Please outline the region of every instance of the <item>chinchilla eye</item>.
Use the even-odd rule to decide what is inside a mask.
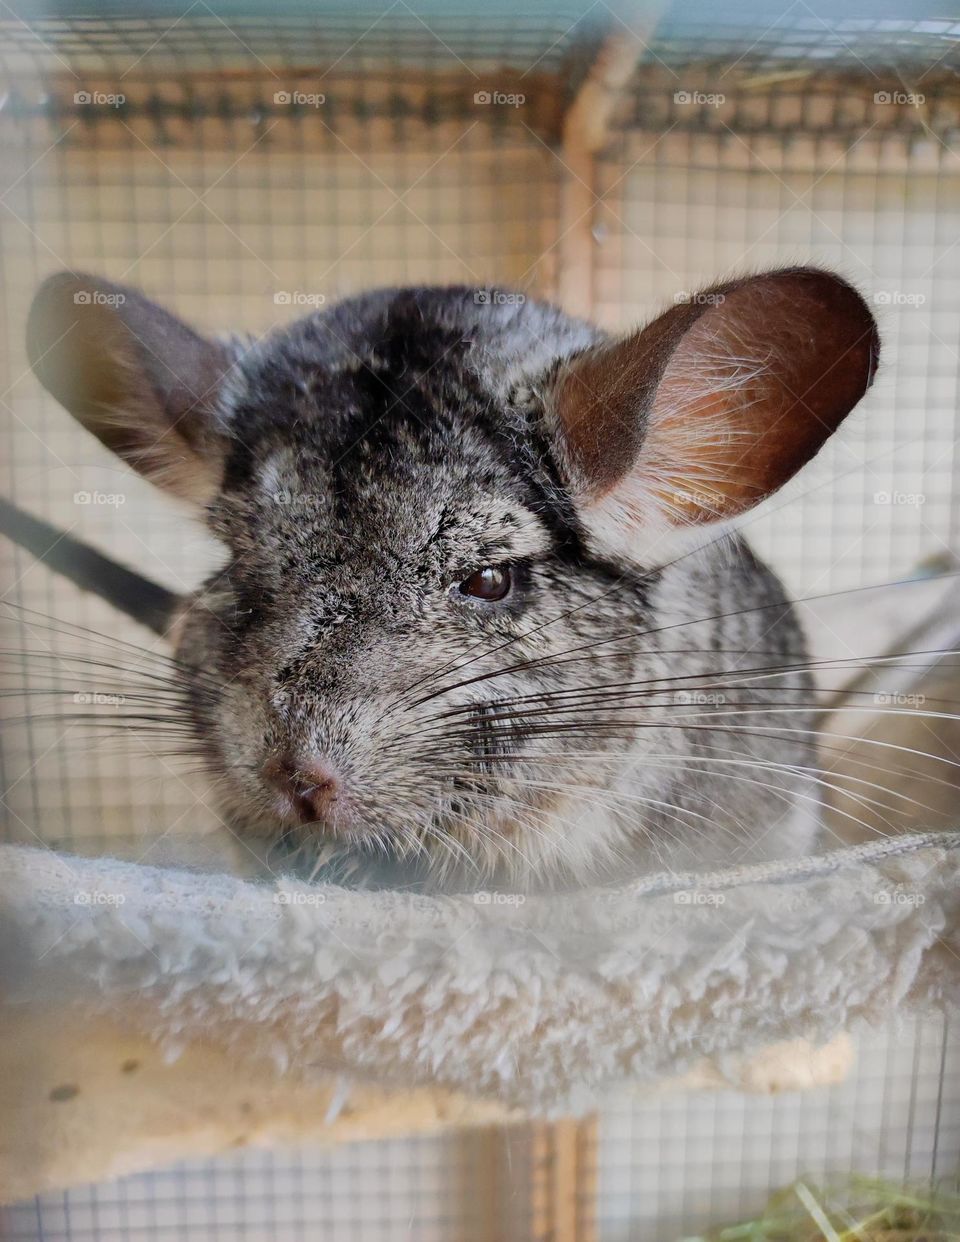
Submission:
[[[487,601],[498,601],[505,598],[512,586],[512,576],[509,567],[484,566],[459,583],[459,590],[464,595]]]

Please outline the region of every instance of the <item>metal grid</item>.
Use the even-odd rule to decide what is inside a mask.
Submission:
[[[194,120],[178,133],[178,142],[158,146],[153,119],[67,123],[52,137],[44,120],[9,121],[1,137],[12,184],[3,221],[4,300],[11,331],[6,409],[7,490],[18,502],[87,538],[179,591],[197,585],[216,554],[191,521],[149,486],[125,470],[39,391],[28,372],[19,335],[32,292],[44,274],[61,266],[103,272],[144,286],[211,332],[231,328],[259,333],[303,310],[275,301],[281,295],[335,298],[360,289],[415,280],[486,285],[507,278],[532,290],[550,289],[560,167],[535,132],[491,124],[484,108],[468,123],[401,117],[343,120],[334,133],[322,116],[253,121]],[[34,709],[28,729],[12,733],[7,757],[13,771],[25,773],[8,794],[14,837],[69,840],[73,848],[129,850],[139,857],[159,837],[168,846],[220,827],[183,770],[159,760],[149,734],[137,734],[132,744],[95,750],[74,730],[65,756],[59,720],[46,725]],[[90,597],[70,598],[52,574],[17,553],[13,569],[20,604],[140,643],[144,637]],[[32,648],[51,640],[59,650],[77,651],[75,638],[50,636],[31,625],[12,640]],[[122,496],[122,504],[77,505],[76,495]],[[351,89],[360,100],[375,89],[362,79]],[[233,851],[232,839],[222,833],[224,850]]]
[[[597,162],[593,299],[596,317],[612,327],[647,316],[679,294],[711,283],[717,272],[756,270],[784,263],[813,261],[844,273],[872,299],[883,341],[881,371],[869,396],[804,473],[749,521],[751,538],[785,577],[796,597],[900,577],[925,556],[956,550],[960,536],[957,489],[956,424],[960,327],[960,256],[955,245],[960,214],[960,164],[955,153],[960,96],[952,85],[928,114],[939,119],[938,131],[914,108],[875,102],[875,84],[832,80],[756,93],[746,80],[733,88],[714,71],[691,68],[642,75],[622,108],[615,139]],[[918,498],[917,504],[889,504],[896,495]]]
[[[893,1181],[928,1185],[931,1178],[951,1180],[960,1164],[960,1044],[947,1022],[899,1024],[859,1040],[857,1068],[840,1084],[801,1094],[754,1096],[726,1093],[621,1096],[605,1105],[583,1161],[595,1171],[577,1197],[573,1238],[610,1242],[677,1242],[723,1223],[747,1219],[761,1211],[770,1193],[802,1176],[814,1185],[865,1170]],[[352,1242],[519,1242],[548,1237],[536,1229],[538,1198],[555,1173],[533,1127],[518,1126],[449,1136],[363,1143],[329,1151],[307,1147],[261,1152],[249,1150],[57,1194],[48,1194],[12,1209],[0,1223],[9,1242],[95,1242],[112,1239],[146,1242],[239,1242],[245,1240]]]
[[[464,7],[437,4],[379,3],[325,4],[319,12],[310,4],[286,3],[279,12],[267,12],[261,4],[225,5],[198,0],[191,5],[152,3],[136,6],[100,3],[94,10],[69,4],[47,6],[42,17],[24,20],[8,5],[0,18],[4,65],[10,71],[54,81],[62,74],[102,74],[125,79],[137,70],[163,73],[224,72],[240,69],[278,73],[302,68],[321,77],[341,65],[355,72],[414,69],[419,73],[457,70],[471,76],[488,70],[550,73],[568,70],[568,58],[580,59],[604,25],[601,14],[609,11],[565,0],[544,11],[535,5],[518,6],[499,0],[487,7],[483,22]]]
[[[564,110],[602,31],[622,28],[623,14],[556,8],[549,15],[491,10],[483,21],[407,8],[325,9],[322,26],[312,14],[227,16],[206,5],[188,15],[156,5],[148,18],[126,12],[2,22],[2,57],[14,85],[0,119],[4,182],[2,232],[7,489],[19,502],[180,589],[197,581],[215,553],[166,502],[111,461],[26,377],[19,332],[32,290],[46,271],[72,265],[140,283],[203,327],[260,331],[290,314],[274,295],[297,290],[330,298],[372,285],[413,280],[515,283],[533,293],[556,293],[562,252],[561,190],[572,175],[561,143]],[[782,10],[753,4],[722,15],[675,3],[663,17],[592,172],[590,304],[599,320],[619,328],[728,269],[812,258],[845,271],[878,301],[888,347],[886,371],[864,411],[786,499],[755,524],[754,538],[800,593],[884,579],[960,541],[956,443],[960,293],[957,25],[941,4],[906,22],[851,15],[822,19],[801,2]],[[960,1160],[960,1054],[955,1033],[936,1023],[865,1040],[860,1068],[847,1083],[806,1098],[680,1097],[612,1103],[602,1114],[594,1154],[598,1183],[579,1205],[584,1238],[665,1240],[756,1208],[770,1189],[803,1171],[858,1169],[914,1178],[949,1172]],[[545,1175],[530,1131],[363,1145],[330,1153],[246,1153],[40,1200],[11,1212],[5,1230],[14,1238],[507,1238],[531,1237],[532,1189]],[[201,836],[208,859],[242,870],[246,854],[220,826],[191,779],[136,736],[114,754],[31,712],[27,725],[9,731],[2,773],[12,838],[145,858],[186,857]],[[12,569],[19,603],[114,636],[144,641],[108,611],[15,554]],[[511,112],[474,104],[475,90],[527,83],[528,106]],[[320,78],[329,97],[321,109],[278,104],[274,95]],[[77,640],[20,624],[13,643],[77,651]],[[112,90],[127,95],[121,106],[74,103],[77,91]],[[122,506],[76,505],[75,491],[124,494]],[[923,506],[879,506],[877,492],[923,493]],[[923,106],[877,103],[876,93],[924,93]],[[683,101],[682,95],[724,95],[721,104]]]
[[[686,5],[672,5],[658,29],[655,49],[658,60],[675,66],[693,61],[719,63],[725,71],[748,62],[756,71],[781,73],[800,67],[805,73],[825,64],[851,67],[871,78],[890,68],[929,69],[956,56],[956,39],[960,31],[956,10],[950,3],[925,3],[920,6],[861,4],[845,0],[827,5],[811,5],[802,0],[773,5],[767,0],[743,0],[735,6],[716,6],[708,0],[694,0]]]
[[[485,69],[564,71],[571,57],[581,60],[585,45],[612,30],[644,29],[647,5],[621,0],[589,4],[565,0],[546,6],[490,0],[481,21],[465,7],[435,0],[325,4],[320,12],[304,0],[288,0],[280,11],[266,14],[260,4],[198,0],[185,8],[174,0],[152,0],[133,9],[119,0],[101,0],[94,8],[61,1],[41,8],[16,3],[5,6],[0,27],[8,69],[25,68],[56,76],[66,62],[71,71],[125,74],[149,56],[151,66],[166,73],[195,67],[220,70],[266,63],[274,70],[305,66],[322,72],[343,59],[359,70],[382,71],[385,65],[429,70],[456,65],[470,73]],[[929,70],[954,58],[960,29],[955,7],[946,0],[926,0],[910,12],[884,13],[881,6],[844,0],[814,7],[801,0],[746,0],[734,7],[696,0],[666,6],[648,45],[647,59],[668,65],[715,62],[728,69],[745,61],[763,71],[843,65],[872,76],[886,69]]]

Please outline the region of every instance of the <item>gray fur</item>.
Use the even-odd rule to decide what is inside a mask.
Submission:
[[[809,675],[804,669],[754,681],[728,670],[804,663],[804,639],[778,581],[735,533],[671,558],[642,549],[614,561],[591,546],[553,447],[538,395],[552,366],[605,338],[598,330],[537,302],[477,305],[471,289],[404,289],[371,293],[297,322],[252,347],[238,340],[218,416],[229,442],[222,489],[207,509],[208,524],[229,550],[228,562],[187,605],[178,630],[177,657],[199,672],[187,680],[189,712],[231,821],[243,830],[358,854],[425,858],[429,870],[485,883],[583,882],[651,868],[749,861],[809,850],[815,825],[816,784],[804,773],[813,766]],[[350,813],[337,830],[282,821],[259,772],[266,758],[293,750],[330,757],[345,778]],[[608,683],[647,683],[621,692],[630,712],[609,702],[557,713],[531,697],[523,706],[551,714],[501,720],[504,700]],[[523,565],[518,596],[497,607],[460,596],[456,584],[483,564]],[[546,736],[529,736],[527,726],[552,721],[564,728]],[[750,717],[723,715],[740,705],[756,710]],[[471,717],[443,715],[476,704]],[[548,656],[553,666],[521,667]]]

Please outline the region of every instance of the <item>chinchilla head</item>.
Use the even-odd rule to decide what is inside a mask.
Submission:
[[[361,295],[254,340],[206,340],[139,293],[90,276],[54,275],[38,291],[27,332],[31,363],[44,385],[92,432],[146,477],[193,503],[225,550],[225,565],[184,605],[175,632],[185,711],[234,825],[315,845],[426,858],[437,871],[455,866],[522,882],[582,878],[759,850],[787,851],[807,845],[796,811],[814,800],[800,773],[811,765],[802,637],[776,580],[730,528],[732,521],[779,487],[815,454],[870,385],[879,348],[873,319],[857,292],[833,274],[798,267],[735,280],[679,303],[641,330],[617,340],[546,305],[509,294],[477,298],[473,290],[410,288]]]

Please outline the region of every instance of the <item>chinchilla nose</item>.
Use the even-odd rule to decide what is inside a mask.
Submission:
[[[262,769],[263,780],[280,790],[290,801],[295,812],[304,823],[319,821],[327,817],[336,803],[341,791],[341,779],[331,764],[323,759],[307,759],[287,755],[268,759]]]

